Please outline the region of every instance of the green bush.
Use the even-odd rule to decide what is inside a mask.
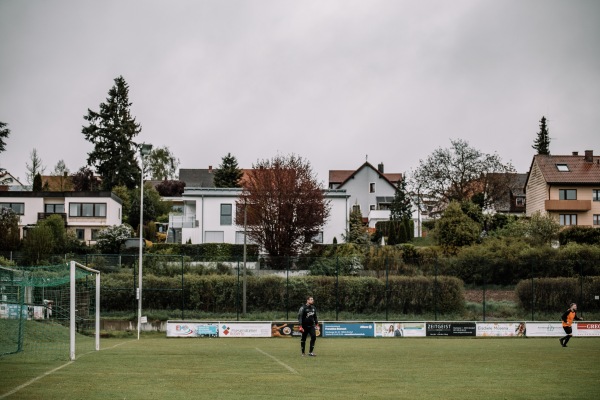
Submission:
[[[318,299],[320,309],[345,311],[354,313],[379,312],[387,308],[393,312],[416,313],[430,312],[436,310],[443,312],[460,312],[464,307],[462,284],[460,280],[450,277],[390,277],[386,284],[386,279],[371,277],[346,277],[315,276],[282,278],[278,276],[247,276],[247,310],[252,311],[294,310],[305,302],[306,296],[311,295]],[[180,277],[158,276],[145,273],[143,283],[143,308],[148,309],[185,309],[213,313],[232,313],[241,309],[241,280],[236,276],[185,274],[183,281]],[[129,273],[113,273],[102,277],[102,310],[107,311],[123,311],[136,309],[135,287],[138,285],[136,275]]]
[[[600,302],[594,298],[600,293],[600,276],[580,278],[542,278],[531,280],[524,280],[518,283],[516,290],[521,306],[526,309],[534,308],[535,310],[544,312],[553,311],[560,315],[568,307],[571,302],[578,302],[582,313],[584,310],[591,311],[600,309]]]

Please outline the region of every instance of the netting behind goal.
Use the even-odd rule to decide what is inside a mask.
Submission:
[[[40,357],[47,357],[55,359],[75,359],[75,352],[81,354],[99,348],[99,273],[74,262],[66,264],[36,267],[0,267],[0,356],[13,353],[24,352]]]

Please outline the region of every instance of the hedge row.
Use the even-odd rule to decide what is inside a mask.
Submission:
[[[574,302],[579,303],[579,308],[582,312],[589,311],[600,310],[600,301],[594,297],[600,295],[600,275],[595,277],[575,278],[544,278],[520,281],[516,288],[516,292],[523,308],[528,309],[534,308],[537,311],[555,312],[560,315],[567,309],[570,303]]]
[[[185,255],[194,259],[215,260],[240,260],[243,258],[244,246],[239,244],[221,243],[189,244],[166,244],[155,244],[148,248],[148,252],[152,254]],[[256,259],[258,256],[258,246],[254,245],[246,245],[246,254],[248,259]]]
[[[320,310],[364,313],[387,311],[401,313],[416,313],[431,312],[450,313],[461,312],[464,308],[463,282],[454,277],[391,277],[387,280],[373,277],[339,277],[315,276],[284,278],[276,276],[248,276],[247,281],[247,312],[253,312],[286,310],[295,312],[309,294],[314,296]],[[238,276],[185,274],[183,278],[151,275],[144,275],[143,286],[143,308],[148,309],[184,309],[215,313],[231,313],[241,309],[242,284]],[[102,276],[101,302],[103,311],[126,311],[136,309],[135,288],[135,279],[130,273],[115,273]]]

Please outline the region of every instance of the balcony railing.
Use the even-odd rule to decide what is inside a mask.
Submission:
[[[545,200],[545,211],[587,211],[591,210],[591,200]]]
[[[169,214],[169,228],[194,228],[198,226],[198,222],[195,215],[185,215]]]

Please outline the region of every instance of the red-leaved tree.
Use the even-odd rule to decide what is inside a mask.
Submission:
[[[258,161],[242,179],[242,194],[237,205],[236,225],[244,228],[244,215],[246,215],[246,230],[249,240],[264,248],[277,264],[276,259],[286,256],[295,256],[301,253],[303,248],[320,232],[330,214],[330,205],[324,196],[323,189],[318,183],[309,163],[298,156],[292,155],[287,157],[277,156],[270,160]]]

